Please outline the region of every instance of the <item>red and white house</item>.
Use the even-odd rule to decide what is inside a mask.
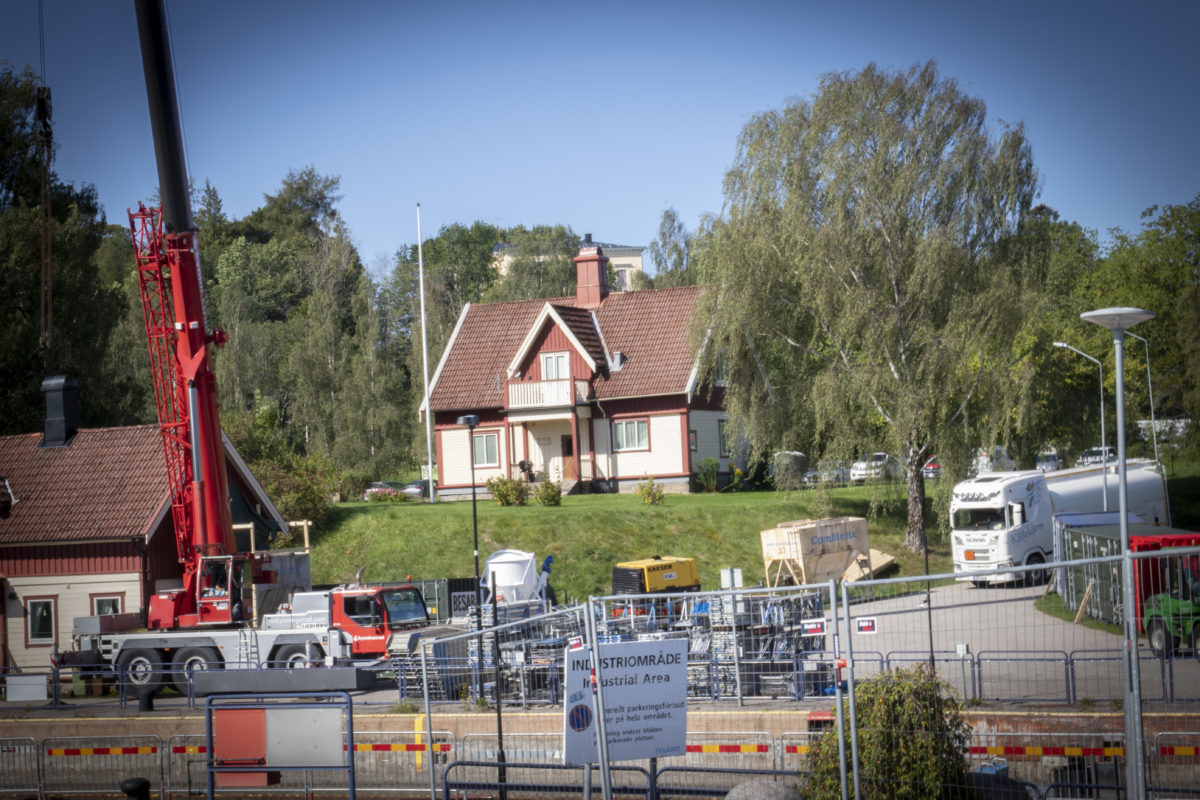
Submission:
[[[610,293],[606,278],[607,257],[586,237],[576,258],[577,290],[574,297],[465,306],[431,382],[429,404],[433,409],[440,495],[454,495],[470,490],[472,461],[476,486],[495,476],[520,476],[523,461],[533,474],[544,472],[568,491],[578,483],[603,491],[629,491],[650,476],[669,491],[686,492],[699,458],[719,458],[722,472],[729,470],[722,389],[701,386],[697,356],[689,345],[688,328],[705,288],[692,286],[644,291]],[[457,423],[458,417],[473,414],[480,420],[473,432]]]

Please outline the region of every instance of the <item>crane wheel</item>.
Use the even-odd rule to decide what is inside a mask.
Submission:
[[[318,661],[325,656],[319,647],[314,647],[312,657],[308,653],[308,648],[303,644],[290,644],[280,647],[271,663],[272,667],[291,669],[305,668],[316,666]]]
[[[188,647],[177,650],[172,659],[172,681],[181,694],[188,695],[191,673],[198,670],[213,669],[223,669],[223,664],[220,654],[215,648],[207,647]]]
[[[160,689],[164,681],[163,660],[160,652],[153,649],[133,649],[122,652],[118,658],[117,663],[121,680],[136,691],[144,688],[155,690]]]

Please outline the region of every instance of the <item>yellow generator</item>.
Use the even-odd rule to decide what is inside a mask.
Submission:
[[[700,578],[695,559],[666,556],[655,556],[648,559],[618,563],[613,570],[612,588],[614,595],[628,594],[673,593],[700,590]]]

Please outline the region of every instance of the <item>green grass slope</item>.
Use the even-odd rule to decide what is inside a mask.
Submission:
[[[905,511],[898,484],[791,492],[751,492],[698,495],[668,495],[662,506],[647,506],[637,495],[585,495],[564,497],[560,507],[502,507],[482,498],[478,503],[480,568],[493,551],[509,548],[534,552],[540,562],[547,554],[555,556],[550,579],[561,602],[610,593],[612,566],[618,562],[661,555],[696,558],[704,588],[719,588],[721,568],[740,567],[747,586],[764,579],[759,532],[790,520],[850,515],[867,517],[870,545],[898,558],[893,574],[924,575],[924,557],[904,550]],[[474,574],[471,502],[426,503],[343,503],[331,508],[329,525],[313,537],[312,570],[314,583],[337,583],[350,580],[361,565],[367,581],[469,577]],[[951,571],[949,544],[936,540],[931,545],[930,571]]]

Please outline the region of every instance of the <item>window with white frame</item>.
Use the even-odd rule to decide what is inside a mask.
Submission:
[[[55,639],[56,602],[54,598],[29,598],[26,604],[26,637],[28,645],[50,645],[54,643]]]
[[[498,433],[480,433],[474,434],[472,443],[473,455],[473,462],[475,467],[499,467],[498,454]]]
[[[732,444],[726,419],[718,420],[718,435],[720,447],[720,455],[723,459],[732,457]]]
[[[627,420],[617,420],[612,423],[613,433],[613,447],[614,451],[639,450],[649,449],[648,434],[648,423],[646,419],[631,419]]]
[[[542,374],[543,380],[561,380],[569,378],[569,366],[568,353],[564,352],[559,352],[555,353],[547,353],[542,355]]]
[[[91,596],[92,615],[100,615],[117,614],[122,613],[123,599],[123,594],[100,594]]]

